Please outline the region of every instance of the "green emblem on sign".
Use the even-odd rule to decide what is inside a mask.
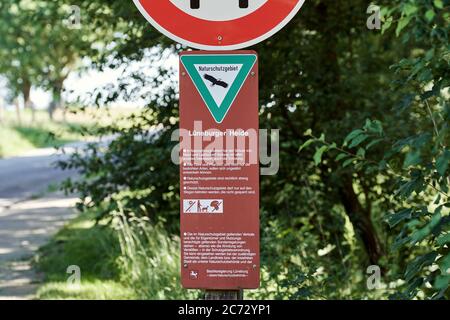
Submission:
[[[231,54],[229,55],[186,55],[181,57],[181,61],[215,121],[221,124],[234,102],[257,59],[256,55],[248,54]]]

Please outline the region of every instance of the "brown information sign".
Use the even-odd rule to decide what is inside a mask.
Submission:
[[[182,283],[185,288],[212,289],[250,289],[259,287],[259,173],[258,140],[258,61],[256,53],[252,51],[209,52],[197,51],[183,52],[180,57],[180,209],[181,221],[181,263]]]

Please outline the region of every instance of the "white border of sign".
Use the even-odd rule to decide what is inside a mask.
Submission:
[[[205,50],[217,50],[221,51],[232,50],[237,50],[252,46],[269,38],[279,31],[289,23],[294,17],[298,12],[303,5],[306,0],[300,0],[296,6],[286,18],[274,28],[265,34],[259,37],[249,41],[242,43],[234,45],[224,46],[216,46],[199,44],[185,40],[173,34],[165,29],[154,20],[146,11],[141,4],[139,0],[132,0],[142,14],[157,30],[173,40],[180,43],[188,46],[188,47]]]

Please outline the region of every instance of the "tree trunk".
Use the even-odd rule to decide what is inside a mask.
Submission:
[[[22,121],[21,120],[21,114],[19,102],[17,98],[14,101],[15,108],[16,112],[17,121],[18,125],[21,125]]]
[[[53,94],[53,99],[50,104],[48,108],[48,112],[50,120],[53,121],[54,119],[54,115],[55,111],[59,108],[60,102],[60,97],[55,94]]]
[[[54,114],[57,109],[61,108],[61,92],[59,88],[54,88],[53,91],[53,101],[50,103],[48,111],[49,111],[49,116],[50,120],[54,121]]]
[[[328,97],[327,105],[318,106],[324,109],[333,110],[336,118],[339,119],[342,111],[347,109],[344,101],[340,98],[340,94],[342,87],[339,62],[338,59],[338,37],[332,26],[327,22],[335,18],[331,17],[336,10],[337,3],[330,2],[320,2],[316,7],[317,14],[320,19],[316,26],[321,33],[326,39],[326,45],[317,53],[321,55],[323,63],[322,68],[323,72],[328,77],[323,77],[322,94]],[[340,200],[343,205],[356,233],[362,241],[370,261],[373,264],[378,264],[381,257],[384,253],[382,247],[371,219],[371,214],[369,206],[365,208],[362,206],[354,190],[352,177],[347,174],[342,174],[339,178],[339,182],[335,184],[339,191]]]
[[[36,118],[35,109],[30,99],[31,93],[31,84],[29,81],[25,80],[22,87],[22,92],[24,104],[24,110],[29,109],[31,110],[32,118],[32,123],[34,123]]]
[[[57,80],[59,81],[55,81],[53,88],[53,100],[49,106],[48,110],[50,119],[53,120],[54,118],[54,113],[57,109],[62,108],[64,108],[64,105],[62,97],[63,88],[63,84],[65,80],[65,78],[61,79]]]
[[[359,236],[363,243],[370,261],[374,265],[378,265],[380,258],[384,255],[384,251],[372,222],[370,208],[364,209],[359,200],[353,188],[353,182],[351,178],[347,176],[342,176],[342,184],[339,190],[341,201],[357,235]]]

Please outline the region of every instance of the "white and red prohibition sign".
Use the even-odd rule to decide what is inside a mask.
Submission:
[[[305,0],[134,0],[135,5],[151,24],[162,33],[172,39],[193,48],[208,50],[235,50],[251,46],[270,37],[283,28],[299,11]]]

